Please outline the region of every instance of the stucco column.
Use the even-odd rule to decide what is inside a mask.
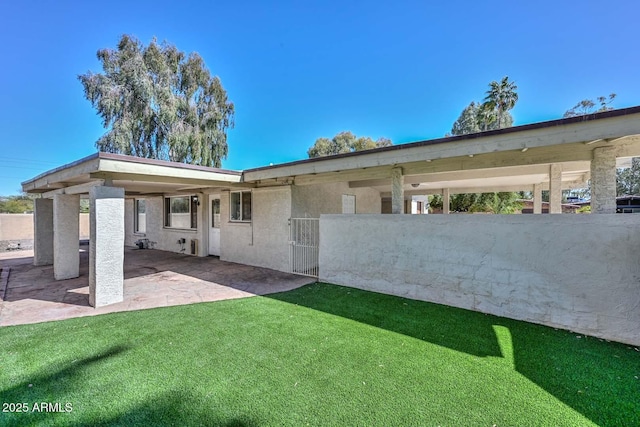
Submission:
[[[542,212],[542,186],[539,184],[534,184],[533,189],[533,213],[536,214],[541,214]]]
[[[53,201],[53,251],[54,279],[61,280],[79,277],[79,207],[80,195],[65,195],[55,194]]]
[[[450,189],[446,188],[442,190],[442,196],[443,202],[442,213],[445,214],[449,214],[450,212]]]
[[[614,147],[602,147],[593,149],[593,159],[591,163],[591,212],[599,214],[616,212],[616,156]]]
[[[554,214],[562,214],[562,188],[561,184],[562,180],[562,166],[559,164],[551,164],[550,167],[549,178],[550,176],[549,199],[549,213]]]
[[[53,200],[40,198],[34,200],[34,265],[37,266],[54,264],[54,251]]]
[[[123,301],[124,228],[124,189],[104,186],[98,186],[90,188],[90,251],[89,274],[89,301],[91,306],[98,307]]]
[[[391,177],[392,181],[391,185],[392,199],[392,214],[400,214],[404,213],[404,191],[403,187],[404,183],[404,178],[402,168],[396,167],[391,170]]]

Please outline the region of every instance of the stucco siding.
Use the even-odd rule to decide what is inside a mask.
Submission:
[[[342,214],[342,195],[355,195],[356,201],[356,214],[371,213],[377,214],[381,212],[381,199],[378,191],[368,188],[349,188],[348,184],[344,182],[332,183],[297,186],[292,186],[292,217],[307,217],[316,218],[323,214]]]
[[[517,216],[511,215],[446,216],[436,215],[322,215],[320,221],[320,279],[328,282],[460,307],[571,330],[612,340],[638,345],[640,339],[640,215],[586,215],[582,216],[540,215]]]
[[[289,230],[288,221],[291,215],[291,187],[272,187],[252,189],[252,221],[248,223],[230,222],[229,217],[229,191],[221,193],[221,259],[228,261],[269,268],[281,271],[289,271],[289,251],[288,240]]]

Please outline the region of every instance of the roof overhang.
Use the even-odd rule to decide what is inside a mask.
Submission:
[[[127,194],[175,193],[220,187],[225,188],[241,185],[241,172],[156,160],[106,153],[97,153],[77,161],[46,172],[22,183],[23,191],[31,193],[42,193],[45,198],[57,194],[82,194],[87,192],[91,186],[107,184],[124,188]]]
[[[306,160],[268,167],[246,170],[243,175],[244,182],[254,183],[258,186],[287,182],[299,185],[329,182],[348,181],[351,187],[373,187],[383,192],[388,189],[393,168],[402,167],[405,185],[418,184],[420,188],[406,187],[411,191],[418,191],[422,194],[444,188],[456,189],[460,192],[511,191],[526,189],[535,184],[548,185],[549,165],[561,164],[563,172],[563,188],[573,188],[584,185],[589,178],[593,150],[600,147],[615,146],[619,166],[625,166],[629,157],[640,156],[640,106],[577,117],[532,124],[473,134],[392,146],[371,150]]]

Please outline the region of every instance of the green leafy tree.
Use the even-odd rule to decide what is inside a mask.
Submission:
[[[212,77],[202,58],[195,52],[187,55],[169,43],[158,44],[154,38],[148,46],[144,46],[135,38],[125,34],[120,40],[116,49],[101,49],[96,54],[102,65],[103,73],[88,72],[77,77],[83,85],[85,96],[103,119],[103,125],[107,131],[96,143],[96,147],[102,151],[209,166],[219,167],[228,154],[227,130],[233,127],[234,109],[218,77]]]
[[[462,112],[458,118],[454,123],[450,134],[456,136],[480,132],[482,130],[480,126],[478,118],[479,112],[479,105],[472,101]]]
[[[617,196],[630,195],[640,195],[640,157],[632,158],[632,163],[631,167],[617,169]]]
[[[351,131],[345,131],[337,134],[331,139],[323,137],[317,139],[312,147],[309,148],[307,153],[309,158],[313,158],[365,150],[382,147],[391,146],[392,142],[390,139],[382,137],[375,141],[369,137],[356,137]]]
[[[483,103],[471,102],[462,112],[452,126],[451,135],[456,136],[513,126],[513,119],[509,111],[514,107],[518,99],[515,83],[508,81],[508,77],[504,77],[499,83],[494,81],[489,84],[490,88]],[[520,197],[519,193],[501,192],[499,193],[481,193],[453,194],[450,198],[450,210],[454,212],[471,212],[512,213],[521,208],[521,204],[517,201]],[[442,198],[435,195],[429,205],[436,207],[442,207]]]
[[[500,192],[496,193],[474,193],[452,194],[450,198],[450,204],[449,208],[451,212],[466,213],[476,213],[481,212],[485,213],[506,214],[511,214],[522,208],[522,204],[518,200],[520,194],[512,192]],[[430,197],[429,205],[433,208],[443,209],[443,199],[441,195],[434,195]]]
[[[0,197],[0,213],[19,213],[32,212],[34,204],[33,199],[35,198],[29,195],[23,194],[19,195]]]
[[[515,83],[509,81],[507,75],[499,82],[493,81],[489,84],[490,88],[486,93],[483,106],[486,109],[494,112],[493,116],[497,122],[497,129],[504,127],[502,119],[504,113],[514,108],[515,105],[518,100],[517,87]]]
[[[600,96],[595,101],[590,99],[585,99],[579,102],[572,108],[568,110],[564,113],[563,118],[573,117],[590,114],[597,112],[609,111],[609,110],[615,109],[609,105],[613,102],[617,95],[615,93],[611,93],[608,97]]]

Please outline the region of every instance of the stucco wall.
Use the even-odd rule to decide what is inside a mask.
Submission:
[[[356,214],[370,213],[379,214],[381,211],[381,199],[378,191],[368,188],[349,188],[347,183],[328,183],[326,184],[321,184],[298,186],[292,186],[292,217],[307,217],[316,218],[323,214],[342,214],[342,194],[356,195]]]
[[[205,252],[205,243],[202,235],[208,231],[206,225],[202,225],[203,212],[204,204],[198,207],[198,229],[194,231],[169,228],[164,228],[163,196],[156,197],[143,197],[146,202],[146,229],[145,233],[134,233],[134,199],[127,199],[125,202],[125,245],[130,246],[134,246],[137,239],[146,238],[153,242],[156,242],[154,248],[167,251],[181,253],[181,247],[185,248],[183,253],[188,254],[192,253],[190,243],[191,239],[198,239],[199,243],[199,248],[198,255],[203,256],[209,255]],[[186,243],[182,246],[176,242],[182,238],[186,239]],[[202,195],[199,195],[201,201],[207,200]]]
[[[291,210],[291,187],[272,187],[252,189],[252,223],[238,223],[229,221],[229,191],[221,192],[221,259],[228,261],[269,268],[281,271],[287,271],[289,267],[289,249],[288,240],[289,230],[288,221]]]
[[[0,214],[0,241],[23,240],[33,240],[34,236],[34,231],[33,214]],[[81,213],[79,216],[79,233],[81,239],[89,239],[89,213]]]
[[[614,215],[552,215],[474,215],[455,216],[423,215],[322,215],[320,221],[320,279],[328,282],[460,307],[561,328],[636,345],[640,345],[640,215]]]

